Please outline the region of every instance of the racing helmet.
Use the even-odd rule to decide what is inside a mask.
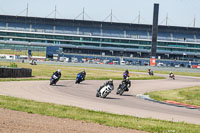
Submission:
[[[109,79],[109,82],[113,83],[113,80],[111,79]]]
[[[59,73],[61,73],[61,70],[59,69],[56,71]]]

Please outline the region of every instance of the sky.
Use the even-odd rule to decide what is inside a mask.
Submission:
[[[28,13],[29,16],[40,17],[54,17],[55,14],[51,14],[55,9],[55,5],[57,11],[56,16],[57,18],[72,19],[82,19],[81,15],[79,18],[75,18],[82,12],[84,8],[86,14],[85,17],[86,20],[106,21],[110,21],[109,14],[110,16],[112,10],[113,17],[112,21],[118,22],[129,23],[138,23],[139,13],[140,15],[140,19],[139,23],[144,24],[152,24],[153,12],[153,7],[154,3],[159,3],[159,25],[166,25],[166,19],[168,15],[167,25],[176,26],[193,27],[195,21],[195,27],[200,27],[200,0],[0,0],[0,14],[5,15],[12,15],[25,16],[26,12],[22,10],[26,9],[28,3],[29,12]]]

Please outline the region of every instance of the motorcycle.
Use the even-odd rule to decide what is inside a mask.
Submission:
[[[53,76],[52,74],[50,81],[50,85],[56,85],[56,84],[59,79],[53,72]]]
[[[78,82],[78,84],[84,80],[84,78],[80,73],[78,74],[77,75],[75,83],[77,84]]]
[[[154,75],[153,71],[150,71],[148,72],[150,76],[153,76]]]
[[[31,60],[30,63],[32,65],[37,65],[36,60]]]
[[[127,86],[124,82],[122,83],[121,83],[117,89],[117,90],[116,94],[119,95],[117,94],[122,95],[127,88]]]
[[[113,86],[108,85],[104,86],[100,91],[97,91],[96,96],[97,97],[106,98],[109,93],[111,93],[111,91],[115,88],[111,87]]]
[[[174,74],[170,74],[170,76],[169,77],[174,80],[175,80],[175,75]]]

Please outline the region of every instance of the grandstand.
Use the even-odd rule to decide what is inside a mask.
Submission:
[[[66,56],[70,53],[71,54],[88,55],[111,56],[115,57],[144,58],[149,58],[151,49],[152,25],[140,24],[109,22],[93,21],[83,20],[61,19],[48,18],[30,17],[20,16],[0,15],[0,49],[6,48],[7,49],[15,49],[26,50],[28,49],[42,51],[46,50],[48,46],[49,47],[55,48],[55,54],[61,53]],[[200,28],[183,27],[171,26],[164,26],[158,25],[157,59],[182,60],[200,62]],[[47,51],[47,57],[51,59],[54,53]]]

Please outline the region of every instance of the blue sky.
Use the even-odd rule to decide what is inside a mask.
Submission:
[[[110,13],[112,9],[114,15],[118,19],[113,18],[113,21],[118,21],[128,23],[137,23],[138,21],[137,17],[140,11],[140,23],[148,24],[152,24],[153,8],[153,3],[159,3],[160,5],[159,20],[159,24],[164,24],[166,23],[165,19],[168,13],[168,25],[184,26],[189,27],[187,26],[193,27],[193,21],[195,16],[196,20],[196,27],[200,27],[200,0],[97,0],[40,0],[0,0],[0,14],[15,15],[19,14],[20,15],[24,15],[27,13],[18,14],[25,9],[28,2],[29,6],[29,15],[32,16],[45,17],[53,11],[56,5],[58,11],[57,18],[73,19],[80,14],[83,8],[84,7],[87,14],[94,20],[103,21]],[[91,19],[86,16],[85,17],[87,19]],[[52,15],[48,17],[55,17]],[[81,19],[81,17],[78,18]],[[109,19],[106,20],[109,21]]]

